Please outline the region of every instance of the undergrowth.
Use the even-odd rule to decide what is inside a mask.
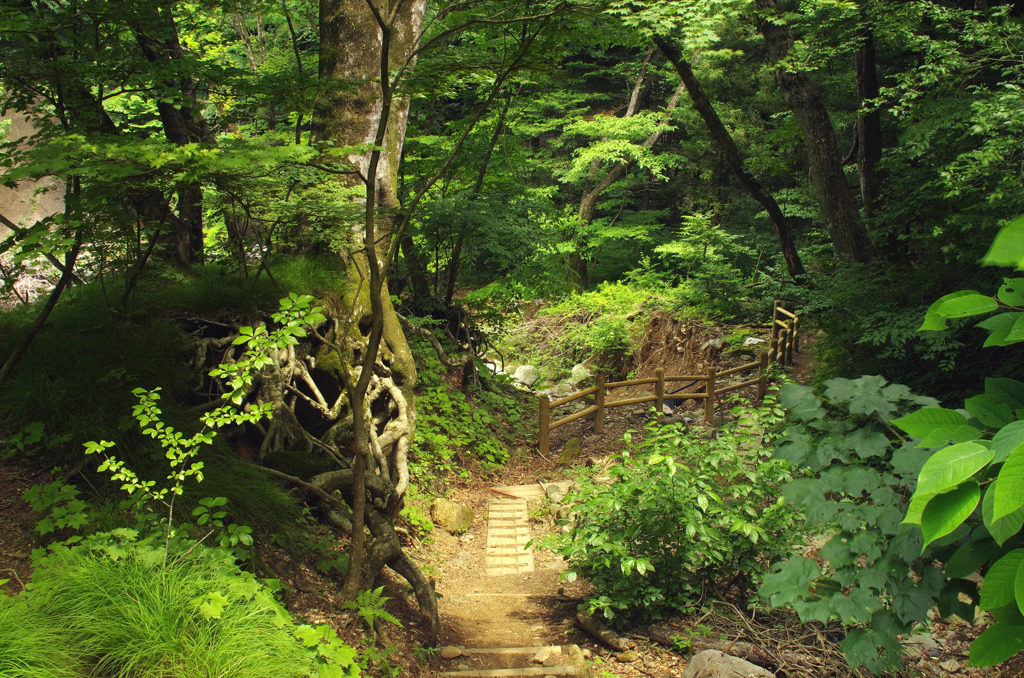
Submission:
[[[463,389],[452,385],[446,379],[446,371],[433,349],[425,340],[412,337],[410,343],[418,366],[416,439],[413,445],[410,464],[414,476],[424,480],[451,471],[468,478],[470,470],[464,464],[469,461],[477,462],[485,468],[503,465],[515,448],[517,440],[530,434],[526,427],[533,421],[525,415],[524,396],[515,391],[504,377],[481,374],[478,381]]]

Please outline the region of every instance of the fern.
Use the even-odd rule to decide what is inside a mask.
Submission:
[[[376,589],[360,591],[354,601],[347,601],[342,608],[356,610],[369,630],[374,628],[378,619],[402,627],[401,622],[394,616],[383,608],[384,604],[391,598],[383,595],[383,586]]]

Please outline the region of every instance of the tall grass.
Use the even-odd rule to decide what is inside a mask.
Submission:
[[[180,560],[161,567],[163,550],[131,542],[118,544],[112,541],[98,548],[78,547],[64,554],[62,561],[37,571],[35,605],[41,613],[63,625],[74,653],[92,660],[92,674],[122,678],[289,678],[308,674],[309,656],[291,634],[265,589],[240,571],[218,550],[199,548]]]
[[[0,593],[0,676],[7,678],[79,678],[85,675],[83,661],[70,649],[68,635],[59,620],[43,614],[30,606],[24,596],[8,597]]]

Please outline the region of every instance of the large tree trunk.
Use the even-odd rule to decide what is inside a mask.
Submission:
[[[398,199],[398,165],[404,140],[409,100],[395,96],[392,77],[406,66],[418,39],[427,0],[320,0],[321,43],[319,76],[325,85],[314,107],[314,140],[348,148],[372,143],[370,152],[355,152],[333,162],[340,171],[352,171],[338,180],[361,189],[362,223],[338,223],[339,234],[353,234],[355,243],[340,254],[345,259],[352,292],[345,301],[336,348],[347,362],[345,384],[353,441],[350,567],[344,593],[353,598],[361,584],[373,581],[377,568],[392,562],[407,570],[410,563],[393,555],[393,543],[384,544],[380,529],[373,527],[383,509],[389,521],[397,511],[408,482],[407,453],[415,422],[413,392],[416,369],[389,297],[385,276],[393,237]],[[432,595],[422,590],[423,580],[414,576],[409,580],[437,632],[437,615]],[[380,506],[366,502],[369,484],[377,479],[390,486],[389,500]],[[364,546],[366,519],[371,520],[371,543]],[[356,327],[360,338],[350,354],[347,347]],[[371,571],[363,572],[364,561]]]
[[[857,120],[858,148],[857,159],[864,217],[870,217],[876,200],[880,183],[875,166],[882,158],[882,138],[880,112],[877,108],[866,113],[862,112],[869,101],[878,99],[879,91],[873,34],[872,28],[866,25],[862,33],[863,41],[855,55],[855,66],[858,100],[861,110]],[[864,17],[862,9],[862,21]]]
[[[775,74],[777,82],[802,132],[809,157],[811,180],[837,256],[859,262],[870,261],[875,253],[863,223],[860,219],[852,194],[845,177],[833,127],[827,110],[817,89],[805,73],[787,70],[784,61],[794,42],[791,26],[783,18],[783,10],[778,0],[755,0],[759,30],[765,39],[770,58],[777,66]]]
[[[192,78],[182,73],[175,77],[171,75],[155,85],[163,91],[158,92],[157,107],[165,134],[168,140],[177,145],[193,143],[213,143],[214,134],[198,110],[197,86]],[[174,19],[168,10],[155,7],[141,14],[132,22],[136,40],[143,55],[150,63],[159,64],[169,75],[182,68],[185,55],[179,39]],[[203,259],[203,195],[201,183],[195,182],[183,182],[177,188],[178,215],[171,245],[172,258],[179,265],[188,266]]]
[[[666,55],[675,68],[687,90],[696,109],[701,116],[719,149],[726,157],[741,183],[751,196],[756,201],[765,209],[776,232],[789,273],[794,279],[804,275],[804,270],[787,220],[775,200],[745,167],[744,162],[734,141],[717,114],[699,82],[696,78],[689,63],[684,59],[680,50],[663,37],[655,36],[654,41]]]

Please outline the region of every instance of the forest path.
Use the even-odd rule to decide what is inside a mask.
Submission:
[[[491,487],[485,499],[486,520],[476,521],[470,531],[458,539],[463,549],[441,565],[441,576],[437,588],[442,597],[439,602],[442,625],[441,643],[443,650],[435,660],[435,669],[442,675],[472,677],[574,675],[562,647],[568,636],[577,635],[572,626],[577,602],[560,595],[559,575],[563,568],[560,561],[543,552],[536,554],[528,545],[530,540],[547,532],[548,524],[529,519],[531,510],[535,515],[546,503],[545,487],[539,483]],[[460,647],[461,655],[446,658],[455,651],[446,648]]]

